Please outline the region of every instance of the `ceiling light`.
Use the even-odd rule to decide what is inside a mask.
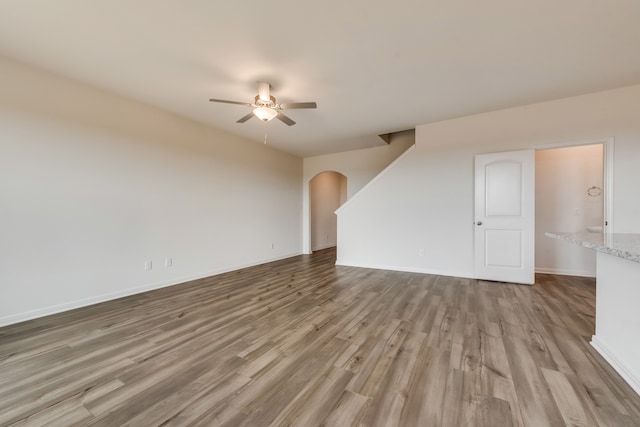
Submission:
[[[267,107],[258,107],[253,110],[254,115],[257,117],[261,120],[266,122],[271,120],[277,116],[278,112],[274,109]]]

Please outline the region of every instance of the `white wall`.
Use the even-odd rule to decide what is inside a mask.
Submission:
[[[401,154],[415,143],[415,132],[411,130],[391,134],[391,144],[366,149],[343,152],[306,158],[303,161],[303,250],[306,254],[311,252],[310,227],[310,210],[309,183],[314,176],[325,171],[336,171],[347,177],[347,199],[353,196]]]
[[[0,311],[2,325],[148,289],[301,253],[301,194],[302,160],[116,95],[0,58]],[[153,270],[144,272],[144,261],[153,260]],[[173,258],[173,267],[164,267],[166,257]]]
[[[311,240],[311,250],[318,250],[336,246],[337,232],[337,218],[335,212],[346,199],[346,194],[347,180],[345,176],[336,172],[328,171],[317,175],[309,182],[310,188]]]
[[[467,277],[473,277],[473,159],[475,154],[529,148],[557,142],[581,141],[615,137],[614,176],[614,226],[616,232],[640,232],[640,199],[637,195],[640,181],[640,105],[640,85],[620,89],[492,112],[420,126],[416,127],[416,148],[401,158],[372,185],[365,188],[357,197],[346,202],[338,212],[338,264],[407,270]],[[424,248],[424,256],[419,255],[419,248]]]
[[[596,271],[596,255],[595,251],[574,245],[558,245],[556,241],[543,236],[546,231],[587,232],[587,226],[602,226],[604,219],[604,192],[597,196],[590,196],[586,191],[594,185],[603,191],[603,144],[579,146],[536,151],[536,191],[535,195],[536,207],[536,234],[535,238],[536,254],[536,271],[545,273],[577,275],[595,277]]]

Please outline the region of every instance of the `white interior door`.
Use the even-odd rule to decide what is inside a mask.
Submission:
[[[534,247],[535,207],[534,202],[535,154],[534,150],[519,151],[477,155],[475,161],[475,276],[480,279],[529,284],[533,284],[535,279],[534,275],[535,245]]]

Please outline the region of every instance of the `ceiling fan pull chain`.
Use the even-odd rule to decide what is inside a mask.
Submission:
[[[264,124],[265,128],[264,145],[268,144],[267,143],[267,123],[265,122]]]

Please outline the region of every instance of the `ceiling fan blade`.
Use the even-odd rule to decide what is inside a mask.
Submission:
[[[252,112],[248,114],[239,119],[236,123],[243,123],[247,121],[253,117],[254,115],[254,113]]]
[[[308,109],[317,108],[317,106],[316,102],[301,102],[299,103],[290,103],[280,104],[280,108],[285,109]]]
[[[249,103],[243,102],[226,100],[216,99],[209,99],[209,101],[214,102],[232,104],[241,105],[251,107],[253,107],[253,105]]]
[[[266,82],[259,81],[257,82],[258,86],[258,95],[260,99],[261,100],[268,103],[270,100],[270,90],[271,86],[270,84]]]
[[[278,112],[276,118],[283,122],[289,126],[295,125],[297,123],[294,121],[290,118],[282,113],[283,112]]]

